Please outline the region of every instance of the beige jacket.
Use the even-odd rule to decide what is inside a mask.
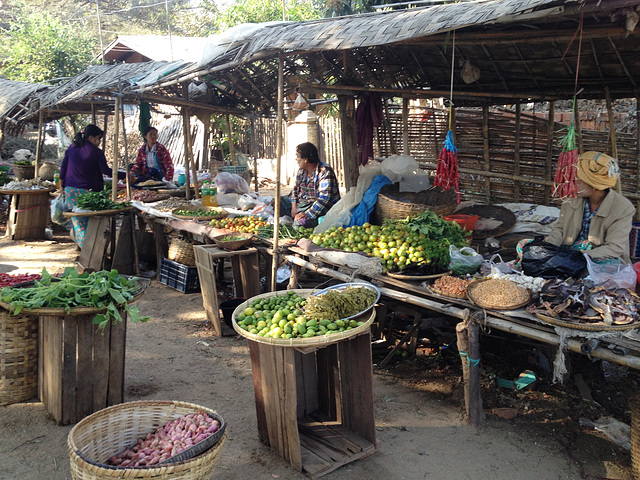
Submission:
[[[630,263],[630,251],[629,236],[632,225],[632,220],[635,210],[633,204],[626,198],[614,191],[610,190],[591,221],[588,237],[588,241],[592,243],[593,249],[586,252],[591,258],[619,258],[625,263]],[[578,197],[567,201],[562,205],[559,218],[553,226],[552,232],[546,237],[546,241],[555,245],[572,245],[577,239],[581,229],[585,203],[586,199]]]

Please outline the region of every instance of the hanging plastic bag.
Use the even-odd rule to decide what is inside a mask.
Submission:
[[[475,273],[479,268],[483,261],[483,257],[470,247],[463,247],[459,249],[453,245],[449,246],[450,260],[449,267],[453,273],[458,275],[471,274]]]
[[[581,252],[568,249],[545,242],[542,236],[538,236],[533,241],[523,246],[522,269],[525,274],[533,277],[552,278],[561,278],[563,279],[580,275],[587,265],[584,256]]]
[[[246,194],[250,193],[250,188],[246,180],[239,175],[226,172],[221,172],[216,175],[214,181],[218,189],[218,193],[222,193],[224,194],[231,193]]]
[[[612,264],[598,264],[592,261],[586,253],[584,255],[589,273],[588,278],[592,280],[595,285],[602,286],[608,289],[623,288],[631,289],[635,291],[635,286],[637,282],[637,275],[631,264],[616,263]]]
[[[63,211],[64,212],[71,210],[66,202],[63,194],[59,194],[51,203],[51,219],[55,224],[63,225],[67,224],[71,220],[63,215]]]

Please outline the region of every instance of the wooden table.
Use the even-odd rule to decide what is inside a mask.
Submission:
[[[135,234],[135,208],[130,208],[87,212],[63,212],[64,216],[69,218],[78,217],[87,217],[88,221],[84,242],[78,260],[79,265],[86,271],[97,271],[107,267],[115,269],[122,274],[139,274],[138,249]],[[124,215],[119,229],[116,228],[116,218],[120,215]],[[106,265],[107,255],[111,258],[111,265]]]
[[[9,217],[7,225],[6,236],[13,240],[30,239],[41,239],[45,238],[45,231],[50,219],[50,206],[49,193],[55,191],[54,187],[49,189],[27,190],[0,190],[0,194],[6,194],[12,196],[10,207]]]
[[[348,338],[327,346],[305,347],[300,351],[293,347],[276,346],[249,340],[254,386],[259,437],[264,444],[269,445],[298,471],[304,472],[312,478],[318,478],[346,464],[372,454],[377,450],[373,398],[373,384],[371,342],[369,330],[364,334]]]

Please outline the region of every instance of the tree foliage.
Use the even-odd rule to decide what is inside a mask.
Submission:
[[[0,43],[0,53],[3,57],[0,69],[0,73],[10,79],[38,83],[74,75],[84,70],[91,61],[94,53],[94,40],[81,30],[73,28],[48,13],[39,13],[24,11],[17,15],[15,19],[5,31]]]
[[[283,21],[283,5],[282,0],[237,0],[235,3],[221,13],[217,25],[218,33],[236,25],[244,23],[259,23],[271,21]],[[285,6],[286,20],[291,21],[298,21],[322,18],[321,10],[310,0],[288,0]]]

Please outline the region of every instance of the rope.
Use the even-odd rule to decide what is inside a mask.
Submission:
[[[475,367],[479,365],[480,361],[479,359],[472,359],[467,352],[463,351],[458,352],[463,360],[463,366],[470,366]],[[466,360],[466,365],[465,363]]]
[[[41,207],[48,207],[49,205],[49,203],[44,203],[46,204],[40,204],[36,205],[21,209],[16,209],[15,212],[18,213]]]

